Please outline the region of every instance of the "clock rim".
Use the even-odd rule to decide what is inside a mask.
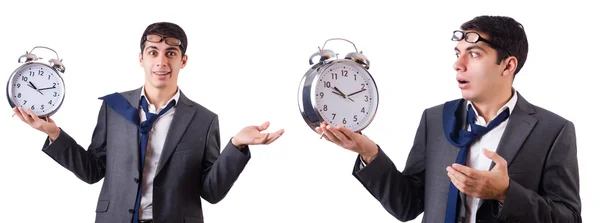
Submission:
[[[54,109],[39,114],[38,117],[42,118],[49,117],[57,113],[57,112],[62,106],[66,96],[66,88],[64,80],[62,77],[62,72],[59,71],[45,63],[32,61],[33,62],[27,62],[23,64],[16,68],[10,76],[7,82],[6,90],[6,94],[10,107],[13,108],[18,104],[12,99],[14,95],[12,93],[13,88],[12,86],[12,82],[16,74],[24,69],[29,66],[36,65],[40,65],[48,68],[53,70],[57,75],[61,84],[62,95],[60,97],[60,101],[58,105]]]

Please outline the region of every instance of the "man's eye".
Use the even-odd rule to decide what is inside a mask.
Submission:
[[[475,52],[472,52],[470,53],[472,57],[478,57],[479,55],[479,54]]]

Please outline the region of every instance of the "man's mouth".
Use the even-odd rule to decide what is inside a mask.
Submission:
[[[162,76],[167,75],[171,73],[167,71],[154,71],[153,73],[157,75],[158,75]]]

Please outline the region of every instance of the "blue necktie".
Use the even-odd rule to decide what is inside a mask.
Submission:
[[[471,145],[474,142],[506,120],[509,116],[509,109],[506,109],[502,112],[485,127],[475,124],[475,113],[471,105],[468,105],[467,117],[467,121],[471,128],[470,132],[465,129],[461,129],[460,123],[457,123],[458,108],[461,103],[458,103],[461,101],[451,101],[444,104],[443,121],[445,136],[451,144],[461,148],[456,159],[456,163],[463,165],[466,165],[467,156]],[[446,211],[445,223],[452,223],[456,222],[457,202],[459,192],[452,182],[450,182]]]
[[[139,110],[131,106],[125,98],[120,93],[114,93],[101,98],[107,103],[106,104],[129,121],[136,125],[141,136],[140,149],[140,168],[138,190],[137,197],[135,203],[133,215],[133,222],[136,223],[139,221],[139,208],[142,191],[142,179],[144,167],[146,149],[148,141],[148,134],[151,130],[155,121],[175,105],[175,101],[173,100],[158,114],[150,113],[148,110],[148,104],[146,99],[142,95],[141,102],[141,106],[146,116],[146,121],[140,123]]]

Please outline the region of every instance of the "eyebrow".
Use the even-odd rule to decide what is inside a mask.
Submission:
[[[483,48],[477,45],[472,45],[468,47],[467,46],[466,51],[468,51],[473,49],[477,49],[482,51],[486,53],[488,52]],[[457,47],[453,48],[455,49],[455,51],[461,52]]]
[[[172,50],[176,51],[180,51],[179,48],[175,47],[169,47],[165,50],[167,51]],[[159,50],[156,46],[148,46],[145,51],[149,50],[147,49],[152,49]]]

